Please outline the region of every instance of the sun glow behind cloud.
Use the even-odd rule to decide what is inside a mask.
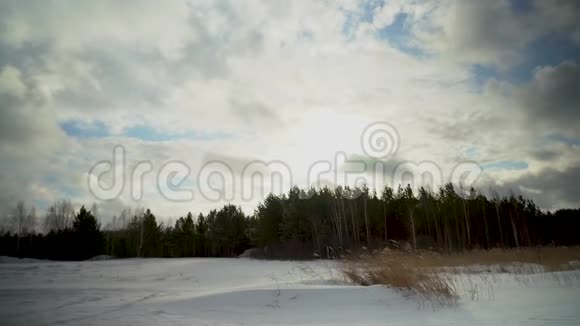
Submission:
[[[123,144],[130,161],[150,160],[159,166],[172,159],[190,163],[193,177],[205,161],[218,158],[236,167],[253,160],[281,160],[290,166],[298,185],[305,181],[309,166],[317,160],[333,160],[338,151],[352,157],[363,154],[359,135],[370,122],[386,121],[398,129],[401,147],[386,163],[433,161],[446,171],[465,158],[489,167],[479,186],[507,192],[520,189],[547,189],[530,195],[544,208],[578,205],[578,187],[567,181],[579,176],[578,96],[573,87],[580,81],[580,28],[576,19],[580,10],[574,1],[411,1],[300,1],[290,2],[261,1],[237,2],[173,1],[161,6],[155,0],[72,4],[59,1],[4,2],[0,7],[0,82],[2,190],[0,205],[7,208],[14,200],[32,198],[47,203],[60,197],[71,197],[77,204],[95,201],[86,190],[86,175],[93,163],[111,158],[114,145]],[[114,205],[147,205],[165,217],[222,205],[198,199],[190,203],[174,204],[151,191],[140,204],[123,194]],[[147,185],[154,188],[154,178]]]

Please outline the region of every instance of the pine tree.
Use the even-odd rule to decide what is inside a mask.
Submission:
[[[100,230],[100,225],[97,220],[90,211],[87,211],[83,205],[79,212],[74,218],[72,227],[73,237],[76,243],[73,244],[75,253],[74,254],[75,258],[80,259],[86,259],[97,255],[103,252],[103,236]]]

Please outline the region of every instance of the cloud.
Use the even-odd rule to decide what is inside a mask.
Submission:
[[[5,1],[0,9],[3,17],[0,38],[4,44],[15,47],[19,47],[31,43],[48,42],[51,46],[60,50],[74,51],[98,42],[113,43],[120,44],[125,43],[148,47],[152,46],[162,54],[169,57],[179,56],[184,40],[195,36],[183,22],[189,19],[189,11],[185,1],[175,1],[163,7],[164,15],[158,15],[159,9],[155,1],[127,1],[120,4],[114,1],[105,1],[98,3],[87,3],[77,4],[71,9],[70,4],[65,1],[55,0],[49,2],[34,0],[24,4],[17,1]],[[87,21],[86,16],[90,12],[91,19]],[[34,24],[29,24],[32,17]]]
[[[258,102],[242,102],[238,99],[232,98],[230,102],[233,114],[239,117],[243,121],[251,125],[255,125],[257,123],[265,127],[275,128],[279,128],[283,126],[283,123],[277,113],[272,109],[267,107],[263,104]]]
[[[498,64],[506,61],[511,62],[517,60],[519,50],[534,37],[536,32],[529,15],[516,15],[511,8],[508,1],[500,0],[490,1],[460,1],[454,2],[443,22],[443,32],[435,45],[441,51],[450,51],[453,55],[469,62],[478,62]]]
[[[580,13],[580,7],[575,1],[532,1],[526,10],[517,7],[510,0],[497,0],[483,1],[471,0],[465,1],[442,0],[429,2],[413,1],[408,2],[390,1],[375,12],[375,19],[382,25],[392,24],[396,16],[402,14],[407,16],[406,25],[415,39],[409,42],[436,56],[442,56],[468,64],[479,64],[496,66],[503,69],[519,64],[525,59],[525,48],[532,42],[553,33],[562,33],[578,43],[580,32],[580,26],[576,18]]]
[[[26,91],[26,87],[21,79],[21,72],[16,68],[8,65],[3,67],[2,71],[0,73],[0,94],[6,95],[13,96],[17,98],[21,98]]]
[[[567,61],[555,66],[539,67],[536,70],[531,81],[516,91],[515,100],[528,118],[528,123],[535,126],[541,126],[545,127],[544,132],[557,132],[578,138],[580,138],[580,131],[578,127],[580,124],[580,94],[578,91],[578,85],[580,85],[580,64],[572,61]]]
[[[537,173],[528,172],[512,180],[507,180],[500,182],[492,176],[488,175],[484,177],[478,182],[478,186],[485,192],[491,195],[495,193],[502,195],[522,195],[535,201],[540,208],[546,210],[554,210],[562,208],[580,207],[580,201],[577,195],[580,191],[580,187],[576,181],[580,176],[580,168],[576,167],[572,167],[568,169],[562,170],[549,168]]]
[[[578,84],[578,63],[573,59],[532,68],[530,81],[516,82],[474,76],[472,65],[491,66],[506,70],[529,58],[528,45],[554,33],[578,41],[577,4],[564,1],[535,1],[526,11],[517,10],[507,1],[451,1],[325,2],[281,2],[264,1],[236,2],[176,1],[161,5],[154,1],[75,3],[53,0],[0,3],[0,141],[1,185],[0,206],[19,198],[47,201],[70,196],[78,203],[90,204],[94,200],[87,191],[87,173],[94,162],[111,159],[113,146],[121,144],[126,148],[129,167],[148,159],[156,168],[173,159],[189,163],[194,176],[203,163],[212,158],[226,161],[239,171],[251,158],[283,161],[291,167],[297,183],[302,184],[313,161],[333,159],[338,150],[360,158],[360,135],[365,126],[374,121],[389,121],[400,133],[399,157],[415,162],[434,161],[446,171],[465,158],[465,148],[477,148],[480,163],[526,161],[528,168],[516,171],[492,171],[497,182],[516,182],[535,190],[542,177],[554,181],[575,174],[572,166],[578,157],[573,140],[577,139],[578,99],[573,87]],[[148,205],[163,217],[194,209],[201,211],[220,205],[198,197],[194,203],[169,203],[158,194],[153,174],[146,179],[147,192],[143,201],[135,204],[125,192],[107,213],[126,205]],[[546,207],[572,202],[543,194]],[[401,32],[395,43],[384,30],[397,25]],[[570,141],[545,141],[550,134]],[[426,54],[419,56],[402,50],[408,47]],[[479,77],[483,88],[473,89],[474,80]],[[528,174],[533,183],[518,178]]]
[[[0,117],[0,145],[3,151],[15,154],[24,154],[28,152],[44,153],[55,148],[61,137],[60,129],[55,125],[56,118],[53,111],[48,104],[49,98],[43,95],[36,84],[28,86],[22,78],[20,70],[6,64],[0,73]]]
[[[580,14],[580,3],[576,1],[560,0],[556,0],[549,2],[538,0],[533,1],[533,5],[539,13],[538,19],[543,22],[552,31],[565,33],[570,35],[570,38],[576,42],[580,43],[580,25],[578,21],[578,17]]]
[[[561,153],[558,153],[558,151],[547,149],[541,149],[537,150],[533,150],[531,154],[532,155],[534,159],[541,161],[549,161],[547,162],[553,161],[559,157]]]

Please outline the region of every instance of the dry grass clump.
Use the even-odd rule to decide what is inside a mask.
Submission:
[[[500,272],[533,273],[544,271],[559,271],[576,269],[580,268],[580,246],[572,247],[531,247],[507,249],[475,250],[450,254],[423,253],[431,260],[430,265],[435,266],[458,267],[466,267],[478,265],[497,266],[500,268]],[[542,267],[539,271],[537,267]]]
[[[580,269],[580,247],[544,247],[540,248],[532,248],[477,250],[451,254],[442,254],[432,251],[418,251],[400,248],[394,250],[386,249],[377,253],[348,257],[341,264],[340,270],[347,281],[357,284],[366,286],[376,284],[386,285],[409,294],[446,303],[456,302],[458,295],[458,288],[462,288],[474,297],[482,285],[489,287],[488,292],[493,292],[492,285],[488,277],[484,276],[485,272],[502,273],[508,273],[514,275],[515,279],[525,283],[529,281],[525,276],[544,272],[564,271],[572,269]],[[473,274],[475,273],[482,277],[482,282],[472,282],[471,277],[466,287],[465,280],[456,274]],[[557,278],[560,282],[562,277],[570,277],[560,273],[552,273],[551,276]]]
[[[415,295],[421,298],[430,299],[437,299],[437,301],[444,303],[454,303],[458,297],[453,280],[448,274],[439,272],[432,268],[421,259],[421,256],[402,251],[389,250],[376,255],[359,256],[355,258],[352,257],[343,261],[341,270],[345,278],[349,281],[357,284],[366,286],[376,284],[386,285],[402,291],[406,294]]]

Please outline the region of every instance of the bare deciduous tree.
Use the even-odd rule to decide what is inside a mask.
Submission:
[[[16,206],[13,213],[13,225],[14,231],[17,236],[17,252],[20,253],[20,243],[21,237],[25,236],[30,233],[34,231],[35,223],[35,211],[34,207],[29,211],[27,212],[24,201],[19,201]]]
[[[55,203],[48,208],[45,220],[44,231],[46,232],[63,230],[72,227],[72,221],[75,215],[74,208],[70,200],[60,200]]]

